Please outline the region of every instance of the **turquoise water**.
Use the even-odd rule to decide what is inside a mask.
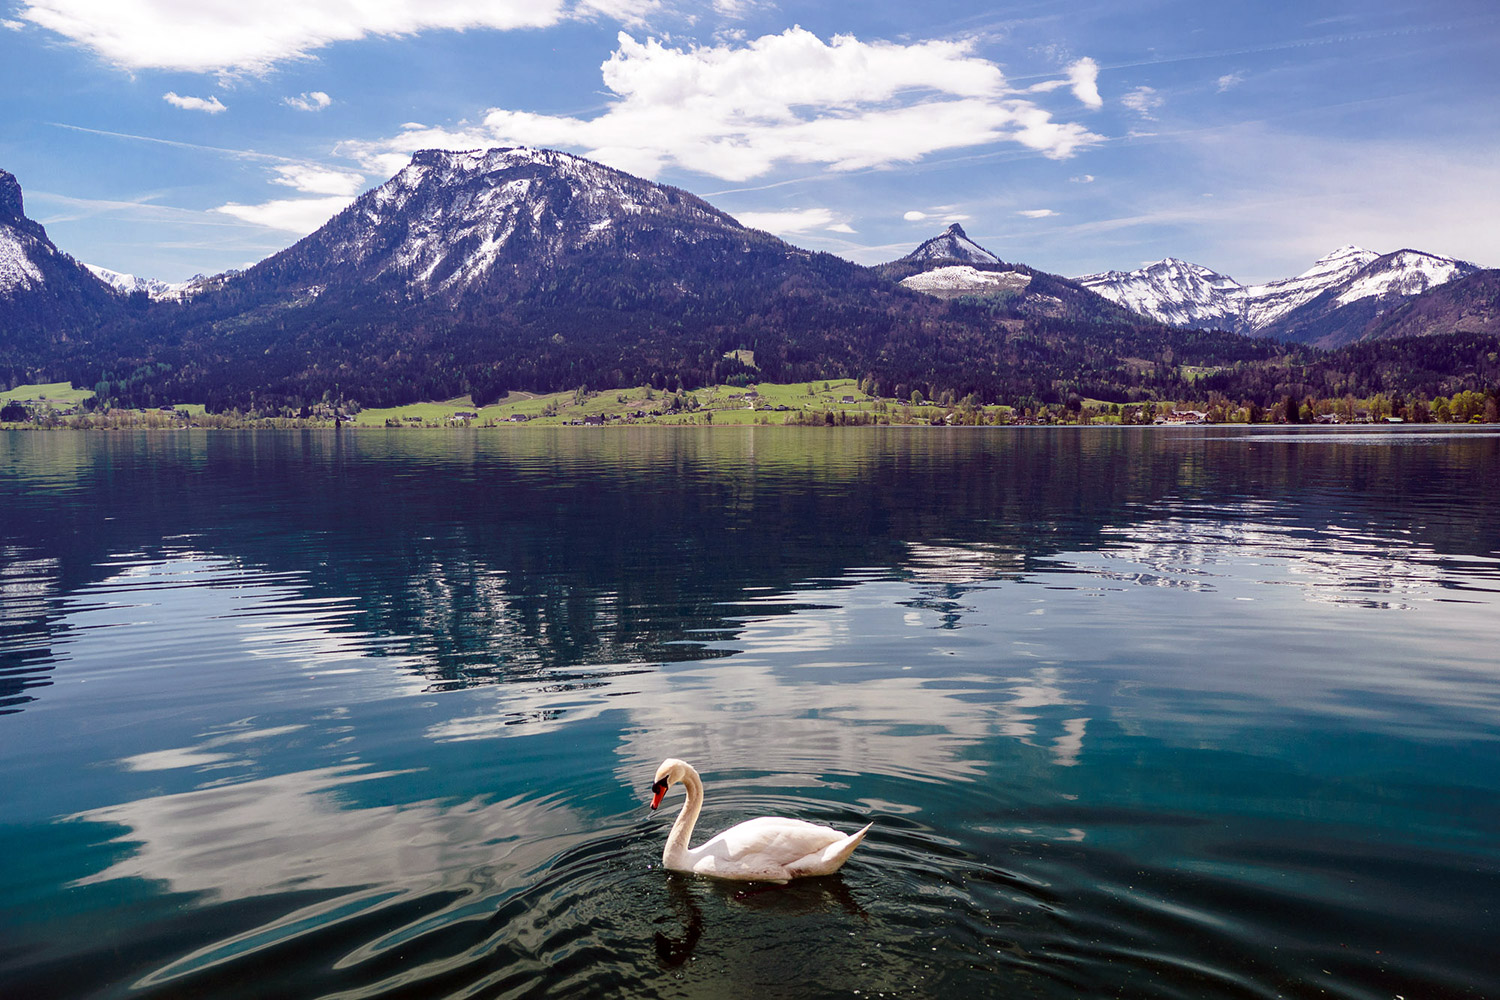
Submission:
[[[945,429],[578,429],[458,432],[0,433],[0,994],[6,997],[1001,996],[1500,998],[1500,434],[1492,430]],[[840,875],[777,887],[726,885],[663,872],[659,854],[682,793],[647,811],[652,772],[667,755],[695,763],[708,787],[698,838],[761,813],[873,830]]]

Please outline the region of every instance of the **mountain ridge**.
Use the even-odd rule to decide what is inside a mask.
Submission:
[[[1168,258],[1129,272],[1114,271],[1082,276],[1074,280],[1111,300],[1171,325],[1210,325],[1251,336],[1268,337],[1332,348],[1361,339],[1374,317],[1414,296],[1481,269],[1469,262],[1404,248],[1385,255],[1347,244],[1318,259],[1311,267],[1296,276],[1248,286],[1199,264]]]

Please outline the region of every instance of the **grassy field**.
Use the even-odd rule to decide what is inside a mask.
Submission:
[[[20,385],[8,390],[0,390],[0,405],[13,401],[45,401],[57,408],[76,407],[93,394],[92,389],[74,389],[69,382],[55,382],[53,383]]]
[[[529,425],[557,425],[580,422],[588,417],[607,417],[611,423],[722,424],[782,423],[798,410],[872,412],[876,401],[860,392],[853,379],[837,379],[807,383],[765,384],[750,387],[714,386],[682,393],[680,406],[673,409],[674,394],[642,386],[585,393],[573,391],[548,394],[512,393],[497,403],[477,409],[468,396],[443,401],[363,410],[352,421],[359,427],[385,427],[392,421],[403,427],[439,427],[463,422],[455,414],[472,413],[471,426],[509,424],[516,415],[525,416]]]
[[[355,427],[425,429],[453,427],[546,426],[584,423],[731,426],[837,422],[877,422],[927,424],[941,421],[945,415],[964,416],[945,407],[873,398],[861,392],[853,379],[833,379],[785,384],[763,383],[747,387],[721,385],[673,394],[643,386],[587,392],[582,390],[543,394],[516,391],[489,406],[475,407],[470,396],[361,411],[348,420]],[[93,393],[62,383],[23,385],[0,394],[0,402],[12,399],[35,402],[44,400],[58,410],[77,406]],[[188,419],[181,426],[283,425],[287,418],[205,416],[203,404],[177,404],[176,409]],[[981,423],[1006,422],[1009,407],[984,406]],[[1108,415],[1108,402],[1088,400],[1096,422],[1115,422],[1119,417]],[[128,409],[100,416],[67,418],[77,420],[128,422]],[[975,411],[965,411],[972,423]]]

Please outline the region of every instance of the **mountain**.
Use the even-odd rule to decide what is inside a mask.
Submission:
[[[971,240],[957,222],[944,232],[923,242],[912,252],[875,270],[909,290],[942,299],[978,298],[1001,301],[1015,315],[1035,319],[1043,318],[1133,324],[1159,322],[1122,307],[1073,281],[1019,264],[1008,263]]]
[[[1372,322],[1363,333],[1362,340],[1386,340],[1421,335],[1470,334],[1500,335],[1500,269],[1478,271],[1435,287],[1396,306]]]
[[[17,380],[31,370],[35,360],[57,345],[80,337],[124,311],[120,302],[98,278],[52,243],[43,226],[26,216],[21,186],[13,174],[0,169],[0,377]]]
[[[1404,249],[1372,259],[1356,269],[1344,280],[1330,282],[1326,288],[1303,303],[1261,326],[1259,334],[1331,348],[1366,339],[1366,329],[1386,312],[1431,289],[1481,270],[1476,264],[1413,250]]]
[[[1358,340],[1374,318],[1412,296],[1478,270],[1475,264],[1407,249],[1384,255],[1347,245],[1319,259],[1311,268],[1296,276],[1249,287],[1203,266],[1170,258],[1131,272],[1115,271],[1079,277],[1076,282],[1120,304],[1161,321],[1180,326],[1212,326],[1245,334],[1332,347]]]
[[[135,276],[95,265],[85,264],[86,269],[121,296],[127,297],[134,294],[143,294],[153,301],[167,301],[184,299],[200,293],[222,279],[238,272],[229,272],[225,275],[208,276],[201,273],[188,280],[179,282],[167,282],[159,279]]]
[[[1129,273],[1114,271],[1074,278],[1078,284],[1138,313],[1175,326],[1194,328],[1215,328],[1239,331],[1244,287],[1233,279],[1202,266],[1173,258],[1168,258]]]
[[[900,260],[923,263],[937,261],[948,263],[956,262],[969,264],[992,265],[1001,263],[999,258],[968,238],[961,225],[955,222],[943,233],[925,241],[914,250]]]

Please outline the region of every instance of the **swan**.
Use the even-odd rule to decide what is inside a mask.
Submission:
[[[790,818],[760,817],[739,824],[716,835],[696,849],[688,845],[703,804],[703,784],[697,771],[681,759],[667,758],[659,767],[652,785],[651,809],[656,811],[671,785],[679,782],[685,786],[687,799],[672,827],[663,852],[663,865],[668,869],[730,880],[777,882],[782,883],[798,877],[826,875],[837,871],[860,843],[873,823],[848,836],[832,828]]]

